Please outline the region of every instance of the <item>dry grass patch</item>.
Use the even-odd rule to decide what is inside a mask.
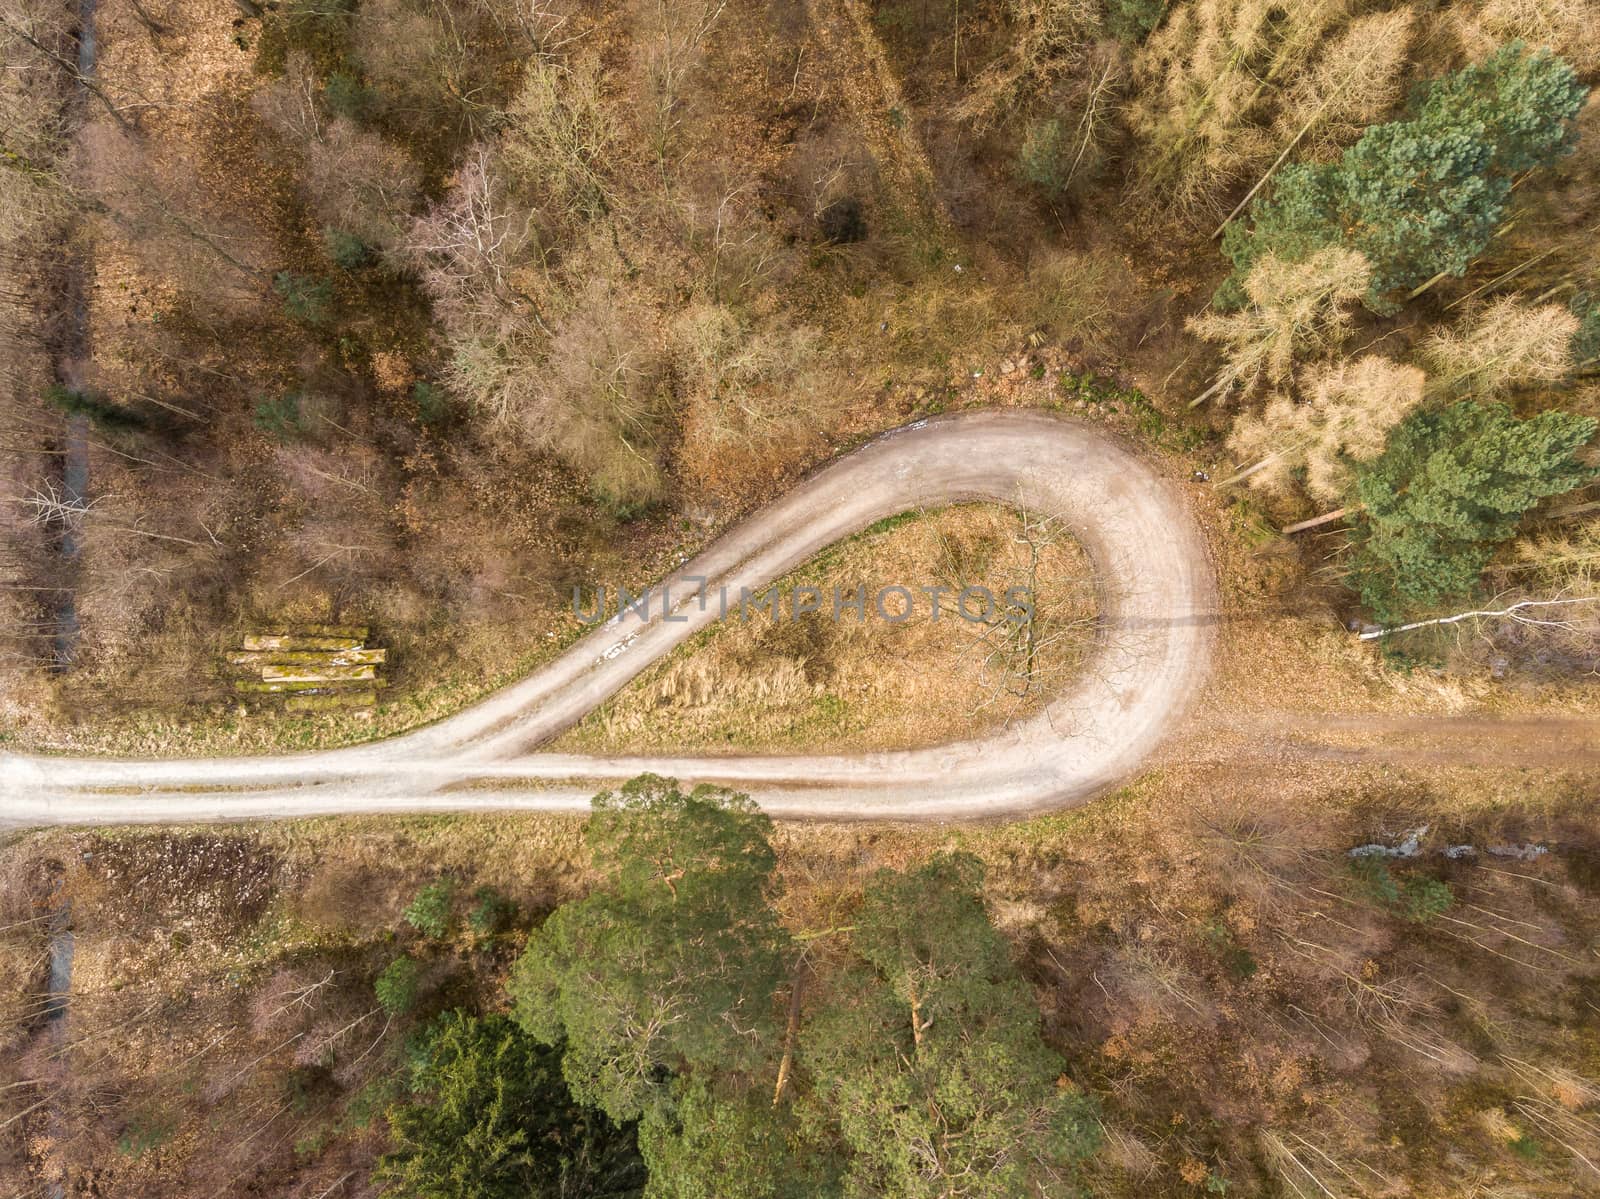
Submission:
[[[729,618],[657,664],[564,737],[554,748],[584,752],[851,749],[905,748],[973,737],[1035,711],[1072,677],[1092,639],[1095,613],[1094,584],[1086,553],[1055,519],[977,503],[894,517],[829,550],[779,583],[783,620],[754,607],[742,623],[732,602]],[[1036,608],[1031,628],[996,612],[991,622],[966,621],[953,611],[957,593],[967,586],[984,586],[997,598],[1031,583]],[[846,599],[861,585],[872,597],[893,584],[916,592],[910,617],[899,623],[881,619],[870,602],[864,622],[846,605],[835,621],[831,598],[836,587]],[[823,594],[823,610],[790,620],[790,594],[807,585]],[[924,587],[948,587],[936,622]],[[891,616],[903,612],[903,598],[892,594],[883,601]]]

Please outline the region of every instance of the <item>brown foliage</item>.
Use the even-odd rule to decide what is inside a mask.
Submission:
[[[1452,10],[1455,27],[1469,53],[1475,58],[1487,55],[1508,41],[1522,40],[1534,47],[1547,47],[1585,74],[1600,68],[1600,22],[1592,4],[1584,0],[1484,0],[1476,5]]]
[[[541,444],[547,444],[602,493],[627,503],[656,497],[660,490],[664,365],[650,315],[620,289],[597,278],[577,296],[573,307],[554,327],[544,371],[536,384],[536,401],[518,414],[518,422]]]
[[[1398,364],[1375,354],[1304,372],[1301,379],[1302,403],[1282,393],[1274,395],[1258,415],[1242,414],[1235,421],[1228,445],[1246,461],[1256,463],[1246,471],[1251,486],[1283,494],[1289,490],[1297,472],[1304,471],[1306,489],[1318,500],[1334,502],[1346,494],[1352,463],[1370,460],[1383,451],[1389,430],[1422,402],[1426,377],[1420,369]]]
[[[1423,345],[1422,354],[1435,371],[1435,384],[1446,390],[1483,399],[1497,399],[1516,389],[1559,383],[1574,369],[1570,348],[1579,321],[1564,305],[1553,303],[1535,304],[1510,296],[1495,300],[1454,327],[1438,329]]]
[[[1230,186],[1250,182],[1299,136],[1325,151],[1398,100],[1411,19],[1409,12],[1370,15],[1351,21],[1352,7],[1338,0],[1320,0],[1285,8],[1264,0],[1186,0],[1172,8],[1135,57],[1135,93],[1130,109],[1131,123],[1147,144],[1137,176],[1139,201],[1176,210],[1222,215],[1221,193]]]
[[[682,389],[680,400],[684,443],[680,456],[687,478],[718,494],[737,495],[745,473],[758,463],[792,461],[803,457],[822,428],[828,427],[843,399],[845,390],[825,365],[817,329],[785,327],[774,322],[762,328],[747,327],[725,306],[702,304],[683,311],[671,326],[671,344]]]
[[[197,184],[194,165],[184,160],[179,148],[146,141],[106,121],[88,126],[82,133],[87,186],[105,209],[105,216],[149,275],[160,279],[206,309],[241,315],[258,309],[267,293],[268,270],[273,260],[270,237],[246,199],[219,195]]]
[[[1267,254],[1254,266],[1245,282],[1246,304],[1235,313],[1206,312],[1189,320],[1188,329],[1202,337],[1223,344],[1225,361],[1216,386],[1225,397],[1236,388],[1247,394],[1262,383],[1285,383],[1299,359],[1339,344],[1351,325],[1350,309],[1368,287],[1371,267],[1358,252],[1331,246],[1316,253],[1302,263],[1287,263]]]

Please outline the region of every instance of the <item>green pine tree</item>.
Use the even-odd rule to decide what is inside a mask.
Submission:
[[[391,1018],[406,1014],[414,1007],[418,997],[420,982],[420,967],[416,960],[403,955],[394,959],[375,980],[374,989],[376,998],[383,1011]]]
[[[775,1107],[765,1090],[739,1086],[738,1080],[682,1079],[674,1087],[672,1102],[653,1108],[639,1125],[639,1144],[649,1171],[648,1199],[790,1199],[827,1199],[840,1193],[831,1155],[807,1136],[787,1104]]]
[[[1466,67],[1425,87],[1418,109],[1418,123],[1443,129],[1454,128],[1465,131],[1477,126],[1476,137],[1491,148],[1490,169],[1507,176],[1550,165],[1574,148],[1578,136],[1574,120],[1587,94],[1570,66],[1544,49],[1528,54],[1523,43],[1515,42],[1502,47],[1482,62]]]
[[[1485,246],[1502,219],[1513,180],[1520,173],[1551,164],[1570,151],[1577,137],[1574,120],[1587,94],[1570,66],[1543,50],[1528,54],[1521,43],[1512,43],[1481,62],[1434,82],[1422,91],[1410,118],[1369,128],[1336,164],[1301,164],[1281,171],[1270,196],[1253,203],[1250,223],[1233,222],[1224,233],[1224,251],[1236,269],[1216,298],[1227,307],[1238,303],[1250,266],[1265,253],[1298,262],[1328,244],[1343,244],[1364,254],[1373,266],[1373,281],[1366,302],[1377,311],[1392,310],[1405,292],[1439,273],[1460,275]]]
[[[1383,454],[1357,470],[1355,489],[1362,508],[1356,526],[1351,577],[1363,600],[1384,623],[1396,623],[1410,612],[1464,596],[1472,590],[1496,546],[1513,535],[1523,514],[1543,499],[1591,482],[1600,471],[1575,461],[1575,452],[1595,434],[1596,421],[1556,411],[1519,421],[1505,405],[1465,401],[1439,411],[1414,414],[1395,429]]]
[[[621,1121],[634,1120],[668,1097],[672,1074],[700,1069],[735,1073],[768,1058],[781,1039],[772,999],[785,977],[787,939],[769,902],[776,891],[770,820],[745,796],[704,786],[685,796],[671,780],[646,775],[596,799],[585,837],[603,881],[587,898],[560,907],[532,937],[510,983],[519,1023],[542,1042],[566,1041],[565,1073],[577,1097]]]
[[[444,940],[453,935],[455,930],[454,905],[455,887],[454,880],[445,878],[424,886],[403,912],[405,921],[425,936],[437,940]]]
[[[1373,279],[1366,302],[1378,310],[1394,308],[1396,296],[1439,273],[1462,274],[1491,238],[1500,221],[1511,184],[1510,176],[1496,170],[1494,150],[1474,126],[1422,119],[1374,127],[1344,154],[1337,176],[1338,206],[1333,214],[1344,243],[1362,252],[1373,266]]]
[[[850,1152],[844,1194],[920,1199],[959,1195],[974,1199],[1075,1194],[1072,1167],[1097,1144],[1091,1102],[1065,1080],[1065,1061],[1043,1042],[1035,996],[1012,962],[1006,942],[990,923],[979,896],[982,866],[968,855],[943,855],[907,874],[884,872],[871,881],[851,941],[859,962],[832,982],[829,1003],[813,1020],[803,1041],[805,1067],[814,1080],[816,1113],[835,1123]]]
[[[575,1104],[560,1074],[560,1048],[540,1045],[504,1016],[475,1017],[454,1010],[440,1017],[416,1048],[408,1081],[409,1096],[386,1113],[394,1148],[380,1160],[375,1176],[392,1199],[560,1199],[579,1195],[594,1199],[637,1197],[646,1177],[631,1128],[617,1126],[600,1112]]]

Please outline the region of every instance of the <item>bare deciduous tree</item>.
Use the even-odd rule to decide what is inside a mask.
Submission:
[[[1247,394],[1262,383],[1278,384],[1287,380],[1300,356],[1337,345],[1347,333],[1351,319],[1349,309],[1368,290],[1371,267],[1360,253],[1339,247],[1327,247],[1301,263],[1287,263],[1268,254],[1255,265],[1245,282],[1246,304],[1235,313],[1206,312],[1189,320],[1188,329],[1200,336],[1224,345],[1224,365],[1212,387],[1191,403],[1191,407],[1218,393],[1225,397],[1236,390]]]
[[[1423,343],[1422,354],[1434,371],[1434,385],[1444,391],[1487,399],[1498,398],[1520,387],[1554,384],[1566,377],[1575,366],[1571,354],[1572,339],[1578,328],[1578,320],[1563,304],[1531,304],[1514,296],[1497,299],[1456,327],[1438,330]]]
[[[573,308],[556,324],[537,386],[538,404],[520,415],[523,425],[581,472],[602,493],[628,503],[655,498],[661,486],[660,463],[665,366],[648,313],[606,281],[594,280],[577,296]]]
[[[959,115],[979,130],[987,130],[1013,110],[1026,93],[1048,93],[1059,80],[1075,72],[1099,34],[1102,17],[1097,6],[1084,0],[1011,0],[1005,6],[1007,18],[1014,32],[1005,54],[979,74],[956,110]]]
[[[652,111],[652,141],[657,157],[664,159],[675,133],[679,119],[678,108],[685,77],[698,62],[705,42],[724,11],[728,0],[636,0],[635,11],[641,34],[639,56],[648,92],[647,99]]]
[[[1286,394],[1275,394],[1259,414],[1241,414],[1235,423],[1228,445],[1245,460],[1258,460],[1226,482],[1248,479],[1252,486],[1281,493],[1289,490],[1297,472],[1304,472],[1306,489],[1316,498],[1334,502],[1347,493],[1352,462],[1367,461],[1383,451],[1389,430],[1422,402],[1426,379],[1423,371],[1372,354],[1303,373],[1301,384],[1306,401],[1299,403]]]
[[[566,61],[532,60],[527,69],[520,89],[509,107],[499,153],[507,173],[528,188],[548,220],[578,222],[601,215],[608,206],[610,187],[606,174],[620,134],[610,107],[601,96],[602,72],[597,54],[582,54]]]
[[[681,399],[685,465],[695,480],[717,492],[735,486],[754,463],[791,455],[833,417],[844,391],[825,368],[818,331],[775,322],[752,328],[723,305],[700,304],[680,314],[671,327],[671,344],[683,392]]]
[[[473,148],[457,172],[455,185],[444,199],[414,224],[406,246],[447,330],[488,329],[499,331],[537,317],[530,298],[516,286],[516,275],[526,264],[536,245],[531,215],[510,201],[491,147],[481,144]]]
[[[304,188],[323,227],[356,236],[367,246],[389,253],[397,252],[403,242],[420,189],[420,172],[415,162],[393,143],[340,117],[327,125],[323,135],[307,148]]]

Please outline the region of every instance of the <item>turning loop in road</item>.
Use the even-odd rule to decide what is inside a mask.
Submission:
[[[666,581],[675,598],[674,621],[609,621],[534,674],[444,721],[388,740],[345,749],[283,756],[153,760],[0,755],[0,822],[30,824],[298,817],[318,814],[501,809],[579,810],[599,788],[645,771],[747,790],[774,816],[805,818],[965,818],[1007,816],[1083,803],[1135,771],[1191,699],[1206,674],[1217,602],[1206,555],[1177,486],[1104,432],[1040,413],[988,412],[920,422],[890,432],[827,465],[720,538]],[[718,616],[716,604],[699,605],[691,580],[702,576],[710,593],[759,588],[872,522],[911,509],[981,498],[1059,517],[1083,544],[1096,568],[1100,610],[1096,643],[1076,681],[1039,715],[985,739],[919,750],[830,756],[602,757],[534,752]]]

